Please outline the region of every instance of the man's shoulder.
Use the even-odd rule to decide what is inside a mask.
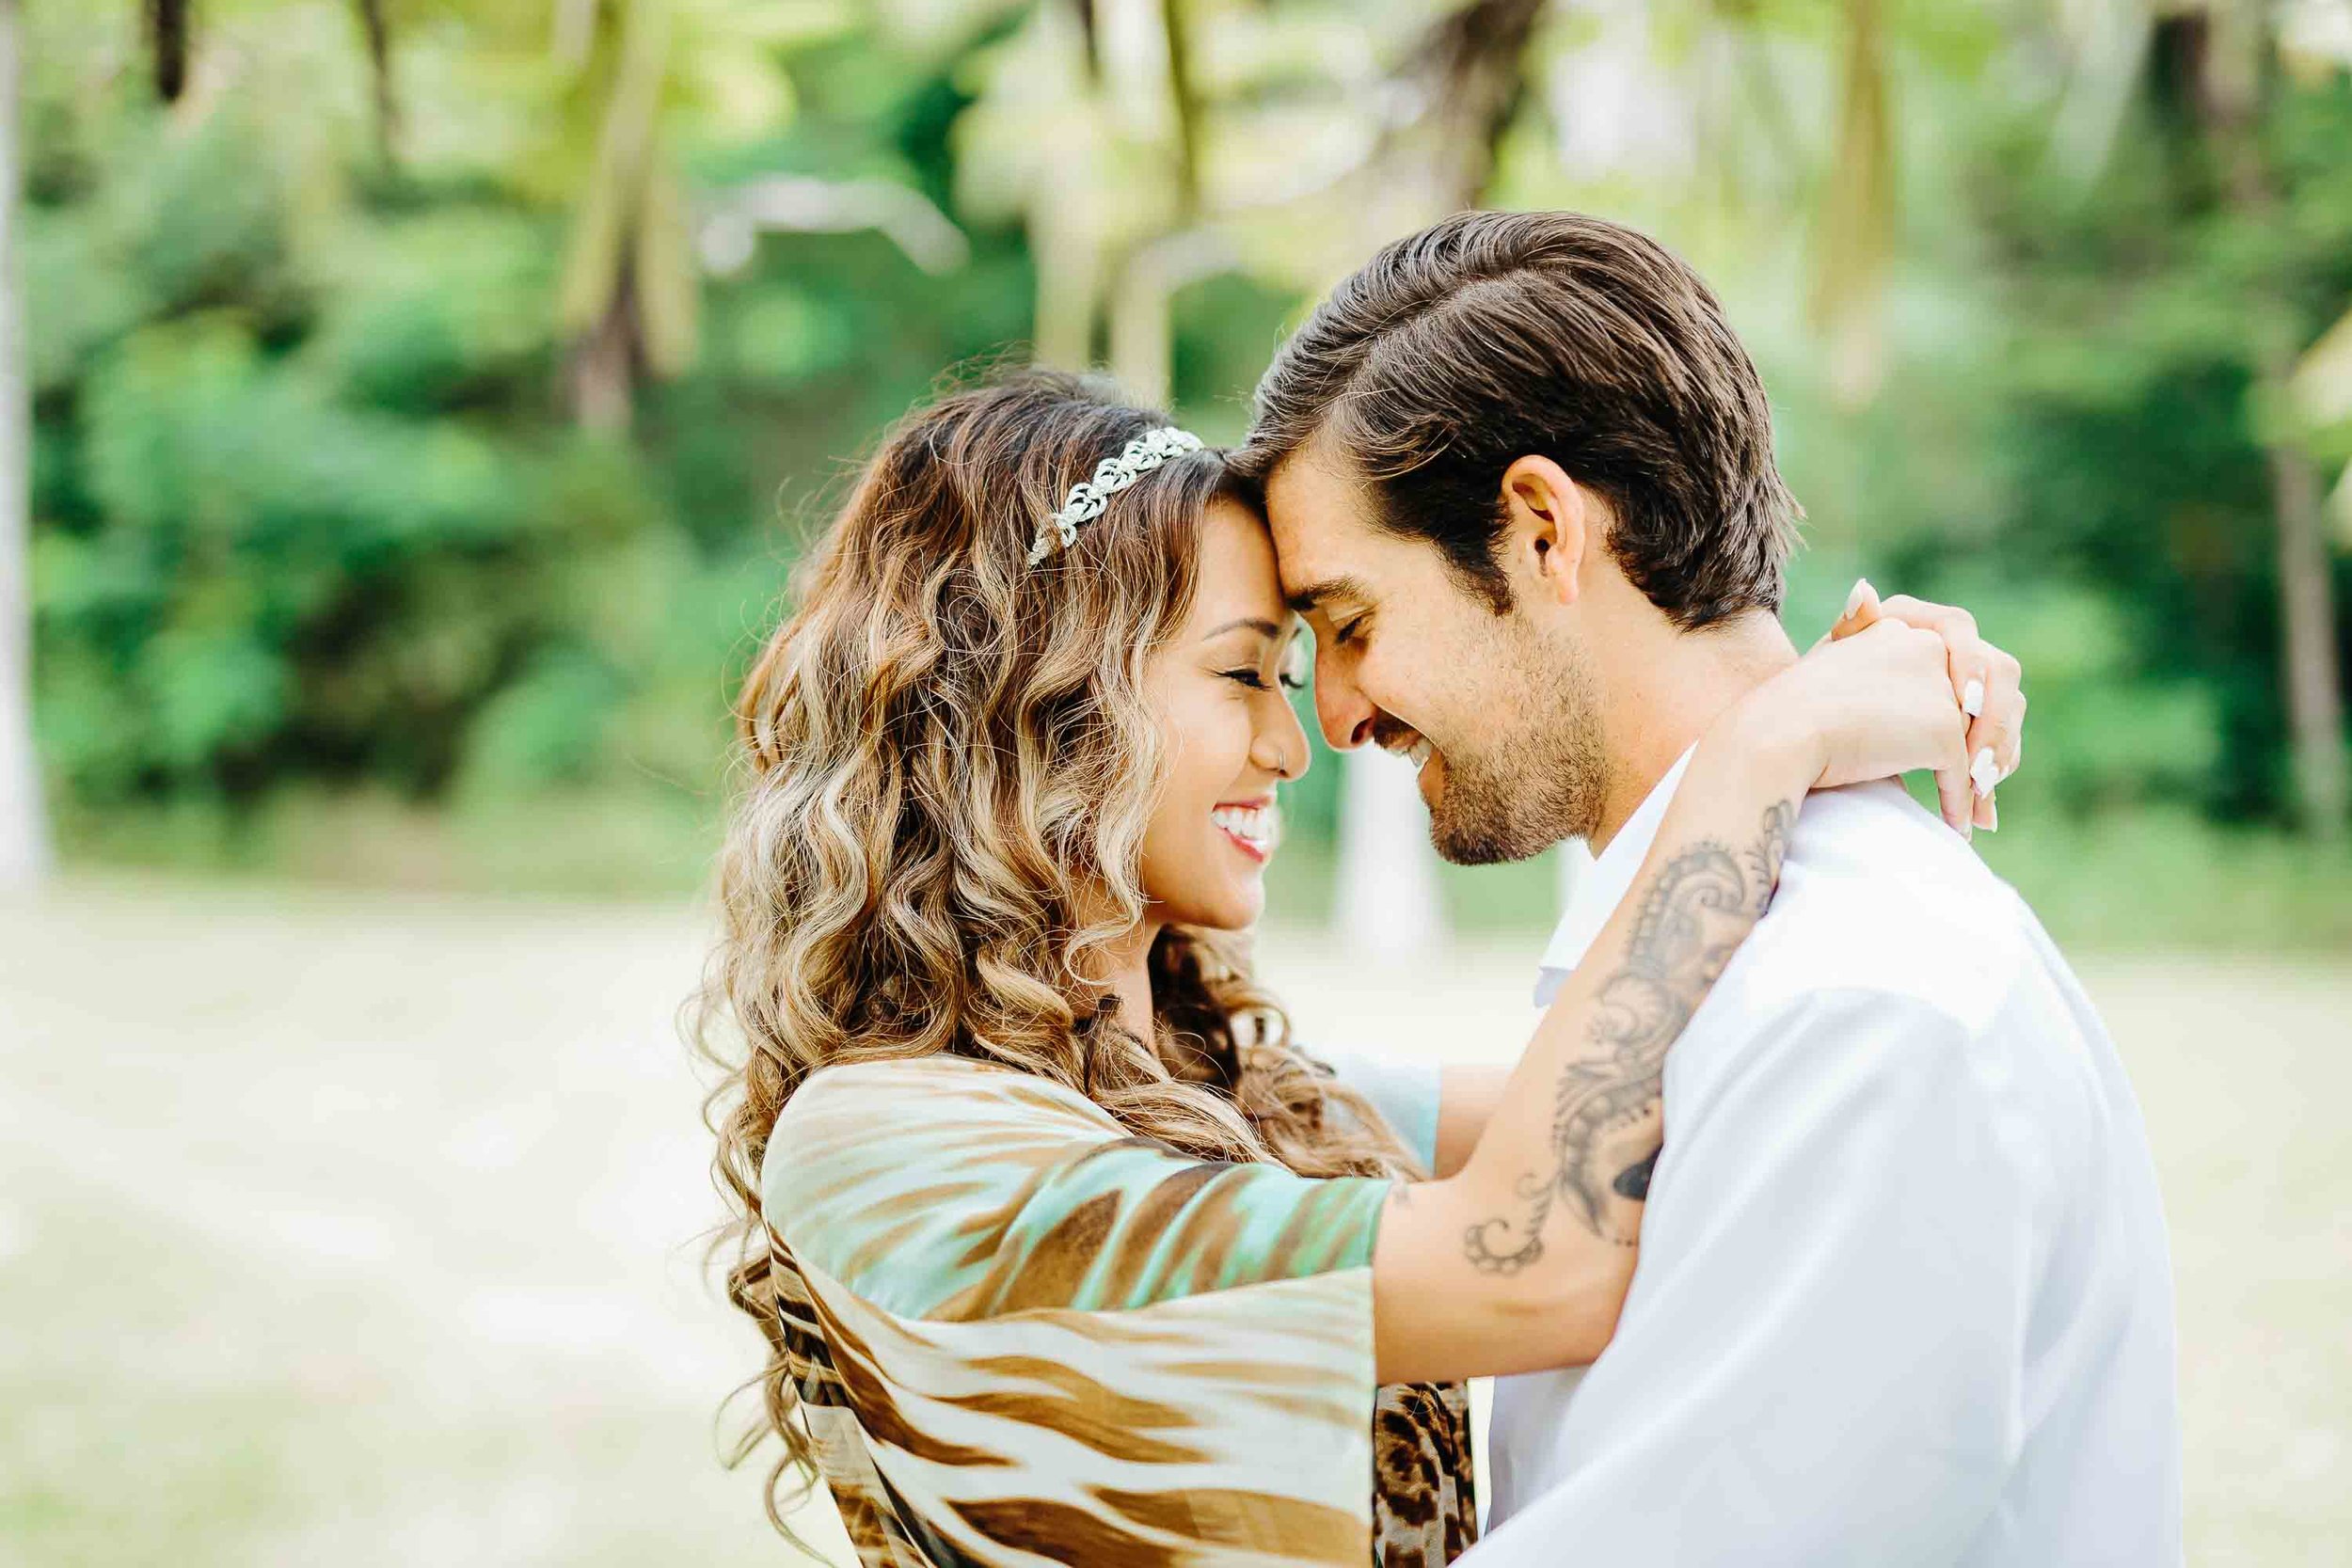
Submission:
[[[1920,1113],[1922,1092],[1931,1087],[1938,1123],[1972,1119],[2001,1130],[1998,1139],[2029,1188],[2046,1192],[2097,1116],[2099,1032],[2030,911],[1958,835],[1892,784],[1815,795],[1802,814],[1772,910],[1736,955],[1668,1062],[1668,1125],[1722,1117],[1745,1125],[1777,1102],[1836,1107],[1838,1124]]]
[[[1770,914],[1738,958],[1736,977],[1746,1007],[1767,1009],[1827,991],[1858,992],[1944,1016],[1965,1037],[1979,1034],[2022,981],[2042,966],[2044,950],[2031,911],[1959,835],[1892,783],[1816,793],[1803,808]]]

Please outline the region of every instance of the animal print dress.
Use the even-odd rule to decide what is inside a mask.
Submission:
[[[1370,1260],[1386,1178],[1306,1179],[1276,1166],[1202,1162],[1129,1133],[1084,1097],[1041,1078],[963,1058],[828,1067],[803,1083],[777,1121],[762,1176],[791,1369],[823,1475],[865,1568],[950,1568],[1051,1563],[1216,1568],[1306,1563],[1436,1568],[1466,1549],[1476,1534],[1467,1404],[1459,1386],[1374,1384]]]

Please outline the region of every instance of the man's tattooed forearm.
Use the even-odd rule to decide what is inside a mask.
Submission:
[[[1665,1056],[1739,945],[1771,903],[1797,813],[1795,801],[1781,801],[1765,812],[1757,841],[1741,851],[1705,840],[1676,855],[1644,888],[1623,962],[1601,985],[1590,1038],[1602,1052],[1567,1063],[1555,1088],[1549,1172],[1529,1172],[1516,1186],[1521,1207],[1468,1227],[1464,1244],[1469,1260],[1485,1272],[1513,1274],[1542,1257],[1544,1229],[1555,1204],[1565,1201],[1585,1229],[1629,1246],[1638,1238],[1639,1213],[1662,1141],[1661,1075]]]

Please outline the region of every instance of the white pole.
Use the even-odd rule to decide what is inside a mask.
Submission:
[[[1345,753],[1334,926],[1344,946],[1365,957],[1394,958],[1423,953],[1446,941],[1447,927],[1438,881],[1438,860],[1429,841],[1429,819],[1409,765],[1371,747]]]
[[[31,887],[48,868],[48,848],[32,733],[31,602],[28,505],[30,439],[21,273],[17,265],[16,228],[19,192],[19,98],[23,59],[20,0],[0,0],[0,892]]]

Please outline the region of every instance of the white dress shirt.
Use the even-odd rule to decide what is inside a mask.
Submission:
[[[1475,1568],[1684,1564],[2160,1568],[2183,1559],[2172,1299],[2166,1233],[2140,1117],[2111,1040],[2032,913],[1961,839],[1890,782],[1812,795],[1803,806],[1775,901],[1668,1054],[1663,1077],[1665,1144],[1649,1189],[1637,1273],[1614,1339],[1591,1370],[1499,1380],[1492,1426],[1492,1534],[1467,1558]],[[1596,862],[1546,955],[1542,1001],[1582,957],[1650,848],[1688,752]]]

